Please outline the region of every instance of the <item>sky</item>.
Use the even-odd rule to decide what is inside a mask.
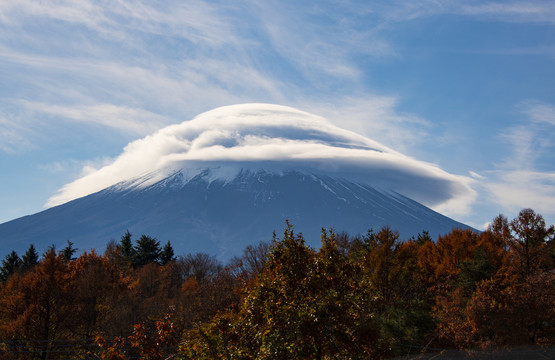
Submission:
[[[406,157],[458,179],[467,188],[465,200],[436,205],[435,209],[459,221],[481,229],[500,212],[513,219],[521,209],[530,207],[543,216],[549,224],[555,223],[555,5],[550,1],[321,1],[317,2],[279,1],[111,1],[85,0],[38,2],[30,0],[2,0],[0,4],[0,223],[46,209],[70,185],[122,162],[133,148],[211,109],[241,103],[269,103],[292,107],[326,119],[335,127],[356,133]]]

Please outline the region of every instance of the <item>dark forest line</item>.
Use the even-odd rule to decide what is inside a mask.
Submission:
[[[274,236],[272,241],[247,247],[242,255],[225,264],[207,254],[189,254],[176,257],[169,242],[163,246],[154,238],[143,234],[135,242],[127,231],[118,243],[111,242],[104,253],[84,252],[79,256],[71,243],[61,251],[51,248],[40,257],[31,245],[21,259],[14,251],[4,258],[0,272],[0,354],[3,359],[164,359],[169,358],[192,359],[359,359],[386,358],[423,348],[481,348],[521,345],[555,345],[555,230],[531,209],[524,209],[511,221],[500,214],[485,232],[456,229],[434,241],[424,232],[402,242],[396,232],[388,227],[359,236],[322,229],[321,249],[311,249],[288,222],[282,236]]]

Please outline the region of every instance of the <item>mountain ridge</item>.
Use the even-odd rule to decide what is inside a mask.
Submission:
[[[318,247],[321,227],[333,227],[338,231],[346,231],[352,234],[364,233],[372,227],[375,231],[386,225],[399,232],[402,241],[424,230],[428,230],[434,238],[456,227],[469,228],[468,226],[448,218],[397,192],[359,183],[324,172],[273,166],[270,170],[259,167],[234,164],[229,166],[199,167],[195,169],[166,169],[162,176],[154,172],[119,183],[100,191],[38,213],[0,224],[0,238],[6,248],[21,252],[32,242],[40,251],[53,244],[60,248],[71,240],[81,252],[93,248],[101,252],[110,240],[118,241],[127,229],[136,237],[145,234],[155,237],[162,243],[171,241],[177,254],[205,252],[225,260],[242,252],[245,246],[271,240],[273,230],[279,234],[288,218],[298,231],[303,233],[309,245]]]

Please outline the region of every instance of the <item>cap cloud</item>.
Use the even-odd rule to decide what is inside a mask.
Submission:
[[[451,174],[432,164],[408,157],[369,138],[336,126],[324,118],[286,106],[263,104],[241,104],[214,109],[183,123],[169,126],[141,139],[131,142],[113,162],[66,185],[48,200],[47,206],[54,206],[96,192],[113,185],[152,173],[151,181],[161,180],[177,167],[192,172],[198,169],[209,167],[236,166],[285,168],[316,172],[324,172],[384,189],[396,191],[426,205],[454,213],[464,213],[475,198],[475,192],[470,186],[473,180],[469,177]]]

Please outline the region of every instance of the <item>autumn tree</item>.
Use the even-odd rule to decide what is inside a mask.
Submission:
[[[523,209],[519,214],[517,218],[513,219],[509,224],[510,233],[508,238],[509,245],[513,259],[513,264],[521,277],[525,278],[534,272],[539,269],[546,269],[552,268],[553,264],[550,264],[551,258],[547,251],[547,243],[553,240],[555,233],[555,226],[546,227],[545,221],[541,215],[537,214],[531,209]]]
[[[111,273],[104,259],[93,251],[89,253],[85,252],[78,258],[69,264],[66,272],[65,279],[72,295],[73,305],[72,312],[73,316],[70,325],[70,329],[74,336],[80,339],[91,339],[95,333],[99,331],[98,323],[102,322],[102,318],[110,315],[110,309],[106,307],[105,297],[109,292],[115,276]]]
[[[359,255],[364,271],[364,275],[373,291],[377,294],[379,299],[376,316],[384,333],[396,343],[414,343],[420,341],[424,335],[432,326],[431,319],[429,315],[429,305],[426,300],[426,288],[418,276],[418,249],[425,243],[412,240],[402,242],[398,240],[399,234],[388,227],[384,227],[377,233],[370,231],[363,238],[363,247],[359,251]]]
[[[433,302],[431,314],[436,323],[435,334],[440,346],[447,346],[464,347],[471,343],[470,328],[467,320],[466,309],[474,292],[477,282],[488,279],[496,272],[495,264],[501,264],[496,257],[500,254],[495,248],[491,237],[483,237],[479,234],[469,229],[454,229],[449,233],[438,237],[437,243],[426,241],[420,247],[418,253],[418,261],[420,276],[423,282],[428,288],[428,293]]]
[[[288,223],[282,239],[275,238],[265,269],[246,290],[238,312],[229,312],[215,316],[210,322],[186,333],[182,350],[184,355],[196,359],[231,358],[279,359],[293,358],[314,359],[337,358],[365,359],[382,357],[388,350],[387,343],[381,339],[374,316],[374,295],[364,283],[361,277],[361,267],[350,261],[338,247],[333,232],[324,232],[322,236],[322,248],[318,253],[307,247],[302,236],[294,233],[292,226]]]
[[[38,354],[40,359],[46,359],[55,341],[68,338],[65,328],[69,317],[73,316],[71,309],[71,297],[64,279],[67,263],[63,258],[57,255],[54,249],[50,248],[43,257],[40,263],[31,270],[20,277],[19,276],[10,280],[1,295],[0,308],[2,323],[0,330],[1,338],[18,340],[17,346],[20,350],[32,352]]]
[[[218,275],[223,270],[223,266],[219,260],[214,256],[204,253],[198,253],[194,254],[187,254],[179,259],[179,264],[182,274],[185,279],[194,278],[198,283],[202,283],[211,279]]]
[[[477,342],[499,345],[516,344],[555,343],[555,274],[551,272],[540,272],[528,276],[522,284],[513,284],[507,285],[500,277],[480,283],[470,305],[467,310],[469,327],[470,325]]]
[[[399,242],[398,243],[399,234],[388,227],[385,227],[376,234],[370,231],[364,239],[367,249],[364,259],[365,268],[367,272],[367,276],[372,285],[382,300],[382,304],[387,304],[391,302],[393,292],[393,288],[398,269],[395,262],[395,255]]]
[[[235,274],[235,276],[244,280],[248,281],[253,279],[261,273],[265,268],[271,246],[271,244],[267,242],[261,242],[257,245],[248,245],[241,256],[234,257],[230,262],[229,266]]]
[[[172,313],[167,313],[152,326],[147,325],[145,322],[141,321],[133,325],[133,331],[131,335],[126,338],[120,336],[116,337],[111,341],[107,341],[104,337],[100,335],[96,337],[96,343],[99,348],[95,355],[102,360],[125,360],[129,359],[160,360],[174,358],[177,352],[176,341],[176,331],[172,319]]]

